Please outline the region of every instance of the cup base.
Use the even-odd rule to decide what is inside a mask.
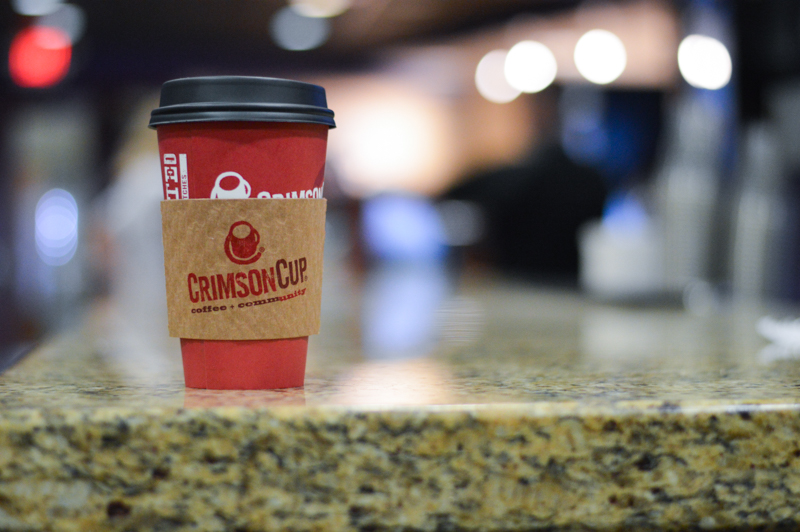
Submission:
[[[244,341],[181,339],[181,348],[184,368],[185,384],[187,388],[228,390],[274,389],[302,387],[304,383],[308,337],[272,340],[248,340]]]

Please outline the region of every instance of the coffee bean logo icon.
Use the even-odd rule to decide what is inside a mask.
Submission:
[[[257,230],[249,223],[245,221],[238,221],[231,225],[230,229],[225,241],[224,247],[227,257],[233,262],[237,264],[250,264],[256,261],[260,258],[264,248],[259,248],[260,236]]]

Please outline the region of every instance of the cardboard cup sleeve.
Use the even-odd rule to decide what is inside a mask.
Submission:
[[[319,333],[326,200],[322,199],[199,199],[179,201],[163,201],[161,205],[167,296],[169,334],[174,337],[208,340],[259,340],[303,337]]]

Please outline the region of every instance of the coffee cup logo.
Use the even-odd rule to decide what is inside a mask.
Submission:
[[[235,172],[224,172],[217,177],[210,198],[213,199],[246,199],[250,197],[251,187],[249,183],[239,174]],[[222,187],[222,182],[227,177],[232,177],[238,179],[238,185],[231,189],[226,189]]]
[[[241,265],[250,264],[258,260],[263,252],[263,248],[259,249],[260,236],[256,229],[249,223],[245,221],[237,221],[232,225],[226,238],[224,247],[227,257],[233,262]]]

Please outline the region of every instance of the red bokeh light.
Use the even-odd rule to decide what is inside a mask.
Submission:
[[[9,52],[9,72],[14,83],[22,87],[31,88],[42,88],[54,85],[61,81],[66,75],[70,67],[72,47],[68,35],[60,29],[43,26],[32,26],[19,31],[12,41]]]

